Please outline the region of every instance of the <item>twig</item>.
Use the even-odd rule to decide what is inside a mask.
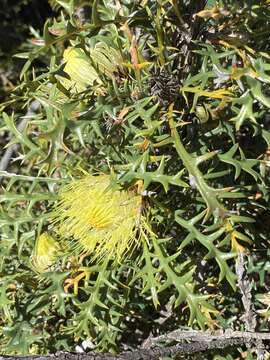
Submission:
[[[266,340],[270,341],[270,333],[252,332],[234,331],[230,329],[225,330],[209,331],[204,332],[204,331],[189,330],[187,331],[179,329],[163,335],[153,338],[149,338],[143,343],[143,348],[150,348],[157,345],[158,343],[165,342],[170,342],[175,341],[179,342],[184,340],[188,340],[197,342],[204,341],[212,341],[226,339],[224,340],[233,339],[241,339],[245,342],[248,340]]]
[[[214,331],[210,332],[196,331],[185,331],[177,330],[170,333],[151,339],[151,343],[145,344],[143,348],[138,349],[134,351],[126,351],[116,355],[106,353],[104,354],[92,352],[86,353],[72,353],[60,352],[55,354],[47,355],[12,356],[4,355],[0,356],[0,360],[49,360],[53,358],[60,360],[135,360],[153,360],[161,358],[174,356],[187,355],[214,349],[223,349],[231,346],[235,346],[245,344],[247,339],[264,340],[270,341],[270,333],[253,333],[237,331]],[[157,343],[165,340],[175,341],[192,340],[192,343],[179,344],[171,346],[156,347]]]
[[[134,351],[124,352],[116,356],[109,354],[100,354],[92,352],[86,353],[67,353],[61,352],[53,355],[41,356],[36,355],[32,356],[0,356],[0,360],[49,360],[53,358],[60,360],[132,360],[157,360],[161,358],[174,356],[175,357],[182,355],[187,355],[195,353],[214,349],[223,348],[239,345],[244,343],[244,339],[226,339],[224,340],[218,340],[210,342],[199,342],[187,344],[179,344],[169,347],[164,348],[144,349],[139,349]]]
[[[242,295],[242,302],[244,309],[244,313],[241,318],[244,320],[246,330],[250,332],[255,332],[257,323],[256,319],[256,315],[252,301],[252,284],[246,274],[245,268],[244,253],[239,252],[236,262],[236,273],[238,277],[238,286],[240,291]],[[256,347],[256,351],[258,360],[262,360],[264,357],[264,346],[261,338],[255,341]],[[252,341],[247,341],[246,343],[247,347],[251,347]]]
[[[19,147],[19,144],[14,144],[10,146],[6,149],[6,150],[0,161],[0,171],[6,171],[8,167],[11,160],[13,156],[17,151]],[[25,116],[22,119],[18,125],[17,129],[21,132],[25,129],[26,126],[29,119],[30,118],[36,113],[40,105],[40,103],[36,100],[34,100],[30,105]],[[0,180],[1,182],[1,178],[0,176]]]
[[[125,360],[127,359],[132,360],[149,360],[160,359],[166,357],[178,357],[181,355],[188,355],[209,350],[220,348],[224,348],[237,345],[243,344],[243,341],[240,339],[227,339],[225,340],[219,340],[211,342],[200,342],[185,344],[178,344],[174,346],[162,348],[158,348],[146,350],[141,349],[130,353],[127,352],[119,355],[118,359]]]
[[[244,313],[242,316],[243,322],[244,320],[246,330],[251,332],[255,331],[256,327],[256,315],[254,309],[253,310],[252,297],[251,291],[252,289],[252,285],[246,275],[245,270],[244,256],[246,256],[241,252],[239,252],[238,255],[236,263],[236,271],[238,278],[238,286],[242,296],[242,301],[244,309]]]

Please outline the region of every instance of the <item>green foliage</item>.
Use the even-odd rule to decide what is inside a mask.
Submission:
[[[269,245],[269,158],[270,56],[268,43],[270,6],[268,1],[168,1],[96,1],[71,1],[51,1],[60,14],[45,22],[42,38],[38,36],[30,50],[17,53],[17,58],[24,59],[20,83],[1,107],[0,131],[10,134],[9,144],[20,144],[17,156],[6,171],[0,171],[2,185],[0,196],[1,275],[0,284],[0,352],[9,354],[50,353],[60,350],[74,351],[85,339],[97,350],[117,352],[125,346],[134,346],[150,335],[186,326],[201,328],[240,326],[242,307],[237,290],[235,259],[239,250],[248,253],[248,273],[257,278],[256,289],[261,295],[269,291],[269,261],[265,260],[265,251]],[[147,226],[142,243],[119,264],[106,259],[97,263],[91,254],[80,255],[73,250],[65,248],[52,266],[40,274],[32,264],[36,241],[42,233],[47,233],[57,241],[61,240],[52,221],[52,210],[62,186],[73,179],[82,177],[84,172],[113,174],[115,182],[125,189],[137,189],[143,199],[141,212],[147,216]],[[40,109],[29,118],[23,132],[16,128],[21,116],[34,99],[40,103]],[[267,315],[261,318],[259,328],[265,328],[267,319]],[[73,57],[67,57],[66,48],[73,48]],[[36,65],[41,58],[45,66]]]

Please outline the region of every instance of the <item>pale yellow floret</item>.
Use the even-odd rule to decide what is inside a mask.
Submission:
[[[34,267],[37,271],[41,273],[48,270],[50,266],[54,263],[58,252],[59,252],[60,247],[59,245],[52,236],[45,232],[40,235],[37,239],[35,245],[34,251],[32,257],[32,263]]]
[[[101,175],[97,176],[87,175],[82,179],[74,181],[62,190],[59,195],[60,199],[55,209],[54,215],[56,227],[59,234],[62,238],[74,240],[79,245],[77,248],[87,253],[91,254],[93,259],[102,260],[105,256],[109,256],[113,260],[120,261],[128,252],[132,252],[139,244],[139,235],[144,223],[144,219],[140,212],[141,208],[141,197],[130,192],[126,191],[115,190],[110,187],[110,177],[106,175]]]
[[[88,56],[83,49],[70,47],[65,50],[63,55],[63,59],[65,63],[64,71],[71,77],[68,79],[61,77],[61,83],[72,92],[81,92],[87,89],[87,87],[92,86],[95,84],[102,85],[102,81],[99,74],[105,74],[114,79],[114,74],[121,68],[122,60],[121,54],[115,49],[103,43],[98,43],[90,51]],[[96,90],[101,91],[99,86]],[[98,69],[98,72],[95,70]]]
[[[71,90],[79,92],[84,91],[89,85],[93,85],[95,81],[101,84],[101,81],[96,71],[92,65],[91,66],[91,61],[89,57],[87,57],[83,50],[78,48],[69,48],[64,51],[64,60],[66,64],[63,70],[70,76],[70,80],[62,78],[61,82],[62,82],[64,86]]]

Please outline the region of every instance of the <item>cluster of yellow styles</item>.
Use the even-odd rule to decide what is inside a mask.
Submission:
[[[72,181],[70,184],[62,188],[59,193],[59,199],[54,208],[52,214],[52,220],[53,230],[57,235],[59,242],[47,233],[43,233],[37,240],[32,260],[33,265],[38,272],[42,272],[48,270],[63,250],[67,248],[72,252],[81,255],[90,256],[93,261],[103,261],[104,259],[119,262],[125,257],[132,253],[140,243],[142,231],[146,226],[145,218],[141,212],[142,204],[142,197],[133,191],[125,191],[111,186],[110,176],[105,174],[94,176],[89,174],[80,179]]]

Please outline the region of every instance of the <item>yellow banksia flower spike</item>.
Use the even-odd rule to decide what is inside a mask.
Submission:
[[[85,54],[83,50],[79,48],[67,48],[64,52],[64,60],[66,64],[63,70],[70,76],[70,80],[62,78],[62,82],[64,86],[74,91],[80,92],[86,90],[87,86],[91,85],[95,82],[102,83],[96,71],[92,65],[91,66],[91,61],[89,57]]]
[[[57,232],[61,238],[73,240],[75,250],[91,255],[93,260],[100,261],[106,257],[119,262],[136,248],[140,243],[140,232],[147,228],[144,216],[141,213],[142,197],[132,192],[116,189],[110,187],[110,175],[102,175],[94,176],[88,174],[81,179],[75,180],[60,191],[59,196],[59,201],[56,205],[53,217]]]
[[[114,48],[109,46],[106,43],[98,42],[93,49],[90,49],[90,55],[93,62],[100,72],[112,78],[114,77],[115,73],[119,71],[123,71],[123,61],[122,56],[120,52]]]
[[[44,233],[43,233],[37,238],[34,250],[32,257],[32,263],[36,271],[40,273],[47,271],[51,265],[55,262],[56,258],[59,253],[60,247],[56,240],[46,232]]]
[[[102,85],[102,81],[99,74],[104,74],[112,78],[114,78],[116,72],[122,69],[122,58],[120,53],[115,49],[103,43],[97,43],[93,49],[89,49],[91,54],[87,55],[82,48],[75,48],[69,47],[64,52],[63,59],[65,63],[64,71],[71,77],[68,79],[61,77],[61,81],[64,86],[74,92],[80,92],[86,90],[87,87],[95,84]]]

